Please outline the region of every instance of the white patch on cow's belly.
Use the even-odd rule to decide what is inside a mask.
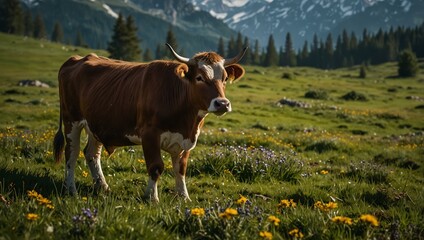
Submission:
[[[199,131],[196,135],[195,140],[193,143],[190,139],[184,139],[182,134],[178,133],[173,133],[168,131],[161,134],[160,139],[161,149],[171,153],[178,153],[182,151],[182,150],[187,151],[192,150],[195,146],[196,144]]]
[[[142,144],[142,139],[136,135],[125,135],[126,138],[131,142],[135,144],[140,145]]]

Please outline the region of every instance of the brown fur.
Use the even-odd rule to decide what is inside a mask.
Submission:
[[[214,52],[202,52],[198,53],[192,58],[196,60],[196,62],[203,61],[207,64],[213,64],[223,60],[223,58],[218,54]]]

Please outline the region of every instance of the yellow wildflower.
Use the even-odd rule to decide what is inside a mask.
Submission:
[[[27,191],[27,195],[30,197],[37,198],[39,196],[39,192],[38,194],[35,190],[30,190],[32,191]]]
[[[33,221],[38,219],[39,218],[38,214],[30,213],[29,212],[26,216],[27,219]]]
[[[290,235],[295,238],[302,238],[304,237],[303,233],[298,229],[296,228],[292,230],[289,232],[289,236]]]
[[[329,173],[330,172],[326,170],[322,170],[319,172],[323,175],[325,175]]]
[[[47,204],[46,207],[50,209],[54,209],[54,206],[50,204]]]
[[[227,208],[224,212],[219,214],[219,217],[222,218],[226,219],[230,219],[234,216],[238,215],[238,213],[236,209],[231,208]]]
[[[297,204],[293,201],[293,199],[288,200],[286,199],[282,200],[280,202],[277,206],[280,208],[280,207],[283,208],[287,208],[291,207],[295,208]]]
[[[146,163],[145,162],[145,160],[143,159],[138,159],[137,161],[142,164]]]
[[[83,177],[87,177],[88,176],[88,172],[87,171],[83,171],[82,174]]]
[[[259,236],[265,239],[271,240],[273,237],[272,233],[267,231],[260,231]]]
[[[88,202],[88,198],[86,197],[82,197],[81,199],[86,202],[87,200]]]
[[[281,221],[280,219],[272,215],[268,217],[268,221],[269,221],[275,225],[276,226],[278,226]]]
[[[235,202],[240,205],[246,204],[245,203],[249,200],[247,198],[242,195],[240,195],[240,198]]]
[[[191,215],[197,216],[201,217],[199,216],[204,216],[205,214],[205,210],[202,208],[195,208],[191,209]]]
[[[325,205],[327,209],[336,209],[338,206],[338,204],[334,202],[330,202]]]
[[[379,226],[379,223],[376,217],[372,215],[368,214],[364,214],[360,216],[360,219],[361,221],[370,223],[372,226],[377,227]]]
[[[330,202],[326,204],[320,201],[317,201],[314,205],[314,207],[326,212],[336,208],[338,207],[337,203],[333,202]]]
[[[348,217],[340,216],[336,216],[331,219],[331,220],[336,223],[341,223],[349,225],[352,225],[353,223],[352,219]]]
[[[40,205],[46,205],[51,204],[51,201],[49,199],[42,197],[38,197],[37,200],[38,201]]]

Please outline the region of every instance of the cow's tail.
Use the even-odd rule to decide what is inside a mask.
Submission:
[[[58,131],[56,132],[53,143],[53,150],[54,158],[57,164],[63,157],[63,155],[65,143],[64,135],[62,129],[62,112],[60,109],[59,126]]]
[[[63,116],[62,107],[62,99],[60,99],[59,109],[59,125],[58,130],[55,135],[53,142],[53,154],[55,162],[58,163],[63,157],[63,155],[65,143],[64,135],[62,129]],[[59,81],[59,98],[62,98],[62,94],[61,87],[62,89],[61,78],[61,72],[63,67],[63,65],[59,71],[58,77]]]

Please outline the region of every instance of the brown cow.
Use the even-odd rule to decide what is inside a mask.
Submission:
[[[244,56],[245,49],[232,59],[225,59],[213,52],[204,52],[194,55],[191,59],[180,56],[168,45],[177,61],[155,61],[148,63],[133,63],[109,59],[91,53],[85,57],[75,56],[67,60],[62,66],[59,72],[60,115],[59,128],[54,140],[54,156],[56,161],[61,160],[65,148],[66,165],[65,169],[66,187],[71,194],[76,194],[74,175],[75,167],[80,150],[80,135],[83,128],[87,132],[88,140],[84,153],[96,189],[109,189],[102,171],[100,163],[102,144],[110,155],[116,147],[142,144],[149,177],[148,185],[144,196],[158,203],[157,181],[164,169],[164,164],[161,158],[161,149],[171,154],[176,183],[176,191],[189,201],[185,180],[187,163],[190,152],[195,146],[205,117],[209,113],[222,115],[231,110],[231,105],[224,92],[227,83],[240,79],[244,74],[244,69],[236,63]],[[64,126],[65,138],[62,132],[62,121]]]

